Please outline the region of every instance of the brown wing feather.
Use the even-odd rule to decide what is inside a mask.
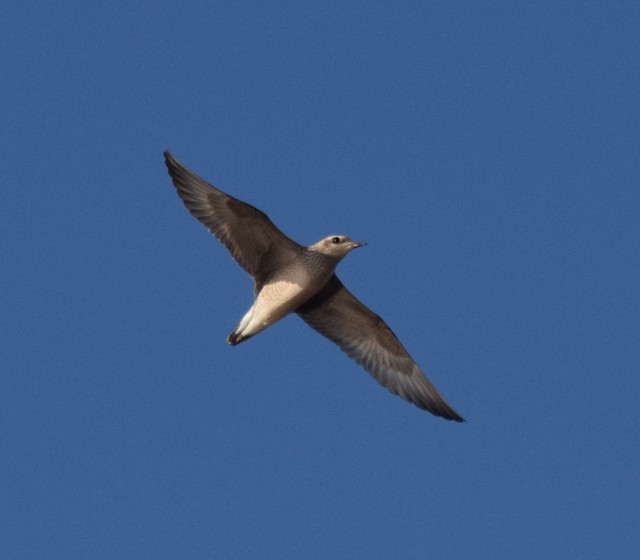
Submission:
[[[176,189],[186,208],[224,244],[238,264],[254,278],[257,291],[274,270],[295,257],[303,248],[283,234],[263,212],[252,206],[230,196],[211,185],[185,167],[165,150],[165,160],[169,174]]]
[[[360,364],[383,386],[396,395],[437,416],[460,422],[464,419],[448,404],[435,387],[420,370],[396,336],[381,318],[365,306],[347,290],[338,278],[334,275],[326,286],[315,296],[296,311],[307,324],[336,344],[353,359]]]

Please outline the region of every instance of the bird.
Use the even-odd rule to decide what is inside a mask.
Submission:
[[[233,346],[249,339],[291,313],[295,313],[313,329],[334,343],[351,358],[361,365],[384,387],[401,398],[438,417],[459,422],[465,421],[448,403],[419,368],[393,332],[382,319],[351,294],[335,274],[336,267],[345,256],[367,243],[353,241],[344,234],[333,234],[309,246],[300,245],[282,233],[264,212],[221,191],[182,165],[169,151],[164,151],[165,163],[172,182],[185,207],[227,248],[236,262],[254,279],[254,302],[226,341]]]

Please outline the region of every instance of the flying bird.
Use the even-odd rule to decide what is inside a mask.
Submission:
[[[236,261],[254,280],[254,303],[228,338],[228,343],[234,346],[259,333],[288,314],[295,312],[311,327],[337,345],[349,356],[364,367],[379,383],[393,393],[434,415],[459,422],[465,421],[446,401],[422,372],[385,322],[349,292],[335,274],[336,267],[348,253],[367,244],[353,241],[343,234],[331,235],[310,246],[302,246],[283,234],[262,211],[219,190],[186,168],[165,150],[165,162],[174,186],[187,209],[224,244]]]

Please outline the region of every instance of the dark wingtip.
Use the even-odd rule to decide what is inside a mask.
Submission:
[[[173,168],[177,167],[180,165],[179,163],[175,158],[168,150],[164,150],[163,153],[165,161],[166,167],[170,170]]]
[[[463,423],[467,421],[462,417],[450,407],[447,407],[447,409],[443,411],[437,411],[436,415],[441,417],[444,419],[461,423]]]
[[[182,196],[180,186],[184,187],[189,180],[199,180],[203,182],[205,181],[194,174],[183,165],[167,150],[163,152],[168,173],[171,178],[174,185],[178,190],[182,199]]]
[[[443,419],[460,423],[466,422],[466,420],[461,416],[439,395],[436,402],[428,401],[417,401],[411,400],[412,403],[423,410],[429,412],[435,416]]]

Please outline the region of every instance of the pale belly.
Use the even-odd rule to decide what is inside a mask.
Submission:
[[[309,287],[310,282],[308,276],[302,272],[298,277],[272,281],[263,287],[252,307],[242,319],[237,330],[245,337],[251,336],[256,334],[295,310],[313,294],[314,290]]]
[[[257,299],[254,305],[254,317],[269,324],[281,318],[295,309],[304,302],[306,294],[309,290],[305,290],[300,284],[285,280],[273,282],[264,286]]]

